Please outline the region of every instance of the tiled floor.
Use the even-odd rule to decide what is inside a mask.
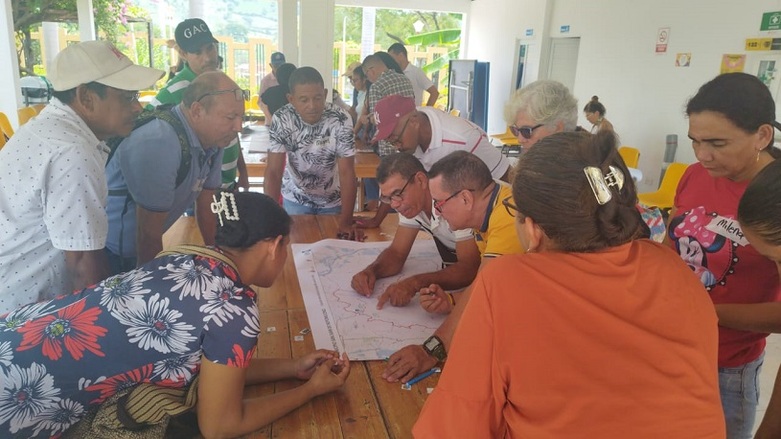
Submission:
[[[764,363],[760,376],[760,398],[755,426],[756,429],[764,416],[765,412],[773,387],[779,366],[781,363],[781,334],[775,334],[768,337]]]

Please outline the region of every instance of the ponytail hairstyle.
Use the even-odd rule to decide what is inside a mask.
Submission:
[[[738,210],[738,220],[742,228],[749,230],[760,239],[770,245],[777,246],[781,245],[781,160],[775,160],[769,164],[750,182],[739,203]]]
[[[223,216],[222,224],[218,223],[215,239],[216,246],[243,250],[249,248],[260,241],[274,239],[280,236],[285,237],[289,235],[292,222],[291,218],[280,205],[265,194],[250,192],[239,192],[226,194],[228,198],[233,197],[234,203],[228,202],[231,215],[229,219]]]
[[[603,132],[593,135],[583,132],[563,132],[546,137],[522,155],[516,169],[516,175],[513,182],[513,197],[520,213],[533,219],[553,242],[555,249],[568,252],[592,252],[624,244],[634,239],[648,237],[649,231],[636,207],[637,199],[636,188],[628,170],[616,149],[616,136],[611,132]],[[598,168],[604,176],[611,172],[611,166],[624,175],[623,187],[607,186],[611,199],[603,204],[598,202],[584,170],[588,167]]]
[[[599,102],[599,98],[595,94],[591,99],[584,107],[584,112],[590,113],[599,112],[600,117],[604,117],[606,113],[606,110],[603,104]]]

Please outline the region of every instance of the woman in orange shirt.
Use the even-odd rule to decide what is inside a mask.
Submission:
[[[559,133],[545,138],[521,157],[513,185],[514,202],[508,199],[504,205],[516,215],[518,234],[527,254],[501,257],[481,271],[473,284],[472,295],[456,333],[442,377],[424,407],[413,431],[416,437],[545,438],[725,438],[725,426],[718,392],[716,315],[702,284],[670,249],[643,238],[649,233],[635,207],[636,191],[625,165],[617,153],[614,134]]]

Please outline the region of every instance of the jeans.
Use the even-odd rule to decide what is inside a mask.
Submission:
[[[136,267],[136,258],[132,257],[121,257],[115,254],[106,247],[104,250],[107,256],[109,262],[110,274],[111,276],[135,269]]]
[[[728,368],[719,368],[719,385],[722,405],[726,420],[727,439],[749,439],[753,437],[753,429],[759,397],[759,375],[764,358],[764,352],[759,358],[740,367]]]
[[[337,206],[329,208],[306,206],[287,199],[283,197],[283,206],[286,212],[291,215],[300,215],[311,214],[315,215],[324,214],[340,214],[342,209],[341,206]]]
[[[363,180],[365,196],[365,201],[375,201],[379,199],[379,186],[377,180],[373,178],[364,178]]]

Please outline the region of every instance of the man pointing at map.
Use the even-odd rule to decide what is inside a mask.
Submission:
[[[445,267],[439,271],[411,276],[393,283],[379,296],[377,308],[382,308],[387,301],[394,306],[406,306],[418,291],[432,284],[437,284],[446,290],[456,290],[464,288],[472,282],[480,265],[480,253],[474,239],[471,229],[453,231],[445,219],[433,216],[433,205],[425,169],[418,159],[410,154],[398,153],[384,157],[377,170],[377,178],[381,191],[380,201],[389,205],[399,213],[399,226],[390,246],[381,253],[374,262],[352,277],[352,288],[360,294],[371,297],[376,280],[398,274],[404,266],[419,230],[423,229],[432,235]]]

